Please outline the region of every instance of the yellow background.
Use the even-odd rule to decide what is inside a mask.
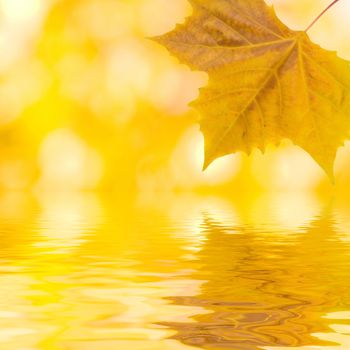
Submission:
[[[208,78],[204,73],[191,71],[168,54],[166,50],[147,38],[169,31],[191,13],[190,5],[184,0],[0,0],[0,190],[38,189],[53,190],[102,190],[151,192],[169,190],[233,191],[242,190],[303,190],[344,191],[350,179],[350,146],[341,149],[335,166],[336,180],[335,188],[310,157],[300,149],[287,143],[276,149],[271,147],[265,156],[256,151],[250,158],[240,153],[217,160],[205,173],[200,172],[203,159],[203,140],[196,122],[199,116],[186,105],[197,97],[199,87],[205,85]],[[337,50],[340,56],[350,59],[350,33],[348,29],[350,1],[342,0],[309,31],[312,40],[331,50]],[[273,3],[280,18],[293,29],[303,29],[329,4],[329,0],[274,0]]]

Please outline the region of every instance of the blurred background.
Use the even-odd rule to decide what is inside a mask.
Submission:
[[[168,54],[166,50],[147,38],[172,30],[176,23],[182,22],[192,12],[189,2],[182,0],[0,0],[0,190],[26,189],[58,191],[70,190],[105,190],[118,192],[199,191],[219,191],[232,192],[268,190],[275,191],[316,190],[345,192],[350,179],[350,143],[340,149],[336,165],[336,183],[334,187],[311,157],[300,149],[287,143],[276,149],[272,146],[264,156],[257,151],[249,157],[242,154],[233,155],[219,159],[205,172],[201,172],[203,157],[203,139],[197,123],[198,115],[186,105],[198,96],[198,89],[206,84],[208,78],[205,73],[191,71]],[[318,22],[309,33],[313,41],[330,50],[336,50],[341,57],[350,59],[349,0],[342,0]],[[328,0],[276,0],[268,2],[274,5],[279,17],[293,29],[303,29],[332,1]]]

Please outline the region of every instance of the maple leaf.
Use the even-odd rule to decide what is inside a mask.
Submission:
[[[308,152],[330,177],[333,178],[333,165],[337,150],[348,136],[350,120],[350,70],[348,62],[340,58],[333,52],[328,51],[311,42],[306,31],[293,31],[283,24],[275,14],[274,9],[261,0],[189,0],[194,11],[184,24],[176,26],[175,30],[155,39],[186,64],[193,69],[208,72],[209,84],[201,90],[199,99],[191,104],[201,113],[200,123],[205,139],[205,160],[204,169],[216,158],[238,151],[250,152],[255,147],[263,151],[269,143],[279,144],[281,140],[288,139]]]

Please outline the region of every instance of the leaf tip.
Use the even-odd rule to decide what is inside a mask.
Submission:
[[[336,182],[335,177],[333,166],[333,161],[331,164],[327,165],[321,164],[319,163],[320,166],[327,176],[332,185],[335,185]]]
[[[326,173],[332,185],[335,185],[336,183],[335,175],[333,169],[331,171],[327,171]]]
[[[209,167],[212,162],[212,160],[211,160],[206,157],[205,157],[202,168],[203,173],[208,167]]]
[[[164,45],[164,40],[163,35],[159,35],[155,36],[150,36],[145,38],[153,42],[157,43],[161,45]]]

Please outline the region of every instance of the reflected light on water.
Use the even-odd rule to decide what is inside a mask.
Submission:
[[[320,211],[320,205],[315,193],[295,192],[290,193],[278,192],[273,195],[266,194],[259,196],[253,205],[252,211],[253,215],[252,220],[257,222],[259,217],[263,225],[268,220],[278,223],[279,232],[282,228],[285,234],[290,233],[294,233],[309,224],[312,220]]]
[[[262,210],[257,211],[257,198],[240,199],[192,195],[116,200],[93,194],[41,194],[36,197],[13,195],[0,198],[2,250],[0,256],[0,331],[1,350],[97,349],[109,350],[116,349],[242,349],[246,350],[265,349],[348,349],[349,343],[350,298],[349,293],[350,243],[342,239],[344,232],[337,230],[347,211],[336,203],[322,203],[314,198],[274,195],[259,199]],[[12,210],[4,210],[11,204]]]

